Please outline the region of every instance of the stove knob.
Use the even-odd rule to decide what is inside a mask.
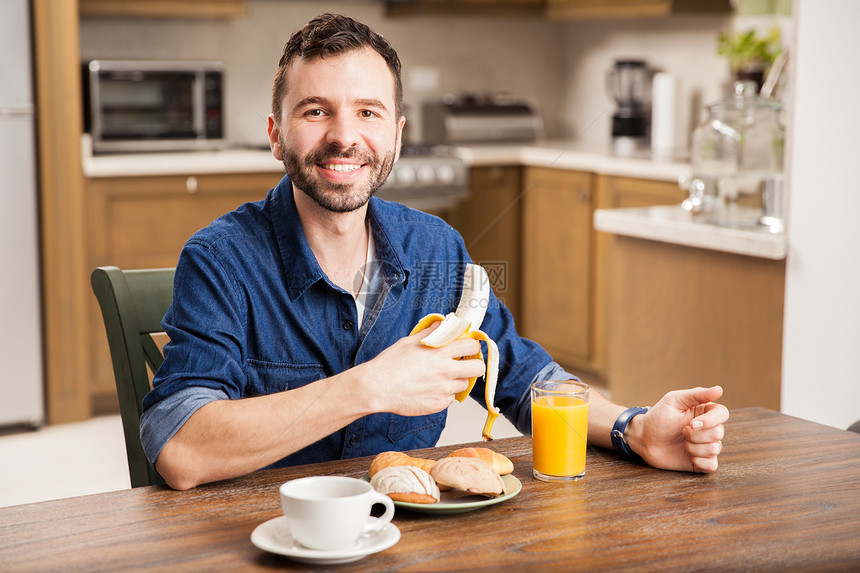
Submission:
[[[436,169],[436,177],[438,181],[442,184],[446,185],[450,185],[454,183],[456,178],[456,174],[454,168],[450,165],[445,164],[439,165]]]
[[[417,171],[417,179],[421,184],[426,185],[432,185],[435,181],[435,172],[432,166],[425,165],[419,167]]]
[[[416,174],[414,169],[410,166],[402,166],[397,169],[396,174],[396,179],[398,183],[405,186],[409,186],[414,184],[416,178]]]

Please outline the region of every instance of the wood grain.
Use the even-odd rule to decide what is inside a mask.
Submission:
[[[223,214],[233,210],[243,203],[264,199],[268,190],[281,181],[282,172],[261,173],[187,174],[183,175],[91,178],[86,180],[88,206],[87,215],[87,269],[108,265],[129,269],[174,267],[184,244],[192,234]],[[90,368],[86,377],[95,414],[118,411],[114,375],[102,318],[96,299],[89,291],[85,304],[87,312],[86,336]]]
[[[474,262],[484,266],[488,273],[494,293],[508,308],[517,321],[520,311],[520,284],[521,268],[522,168],[515,166],[492,166],[488,167],[472,167],[469,172],[470,196],[450,212],[448,222],[461,233],[467,249]]]
[[[531,167],[526,170],[523,203],[523,248],[521,316],[518,326],[523,335],[537,342],[562,364],[588,363],[592,355],[592,296],[591,265],[593,228],[592,223],[592,174],[587,172]]]
[[[618,236],[615,241],[613,286],[611,298],[610,387],[613,399],[621,403],[651,405],[670,389],[720,384],[724,387],[723,403],[730,408],[760,406],[776,409],[780,408],[780,393],[785,262],[675,245],[654,241]]]
[[[589,450],[585,479],[571,484],[547,484],[531,478],[531,441],[527,437],[497,440],[490,445],[511,457],[523,486],[521,494],[503,503],[462,515],[429,515],[398,511],[394,520],[403,536],[394,547],[350,565],[331,567],[303,565],[257,549],[248,541],[255,526],[280,514],[277,487],[286,480],[308,475],[364,475],[370,463],[370,457],[268,471],[183,492],[151,487],[0,509],[0,550],[4,571],[112,571],[136,568],[145,571],[257,571],[282,570],[415,572],[432,570],[551,571],[857,571],[860,562],[860,436],[759,408],[733,410],[727,429],[720,470],[710,475],[666,472],[631,463],[606,450]],[[441,457],[459,446],[414,451],[420,457]]]
[[[90,404],[86,376],[88,372],[85,301],[92,296],[89,289],[89,272],[85,266],[85,201],[81,157],[82,114],[77,0],[58,2],[48,0],[33,0],[33,19],[37,122],[40,217],[47,422],[51,424],[83,420],[90,417]]]

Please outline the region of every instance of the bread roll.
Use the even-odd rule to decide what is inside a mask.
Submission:
[[[395,451],[386,451],[379,454],[373,459],[368,473],[369,477],[373,478],[377,472],[387,467],[402,466],[414,466],[429,472],[435,463],[434,460],[419,458],[414,458],[404,453]]]
[[[476,458],[464,457],[447,457],[437,461],[429,473],[440,487],[444,486],[449,488],[487,497],[495,497],[506,492],[504,483],[498,473],[488,464]]]
[[[467,457],[479,459],[487,463],[500,475],[510,474],[513,470],[513,464],[507,457],[488,448],[482,447],[468,447],[456,450],[450,453],[447,457]]]
[[[440,491],[434,479],[425,470],[412,466],[393,466],[382,469],[371,478],[371,484],[378,492],[388,495],[393,500],[413,503],[430,504],[438,502],[440,498]]]

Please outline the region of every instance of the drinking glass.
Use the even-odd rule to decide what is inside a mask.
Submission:
[[[562,381],[542,381],[532,384],[531,392],[533,454],[533,476],[542,481],[559,482],[574,481],[584,477],[587,443],[588,410],[589,386],[581,382],[572,380]]]

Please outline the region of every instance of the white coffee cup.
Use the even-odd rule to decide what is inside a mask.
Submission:
[[[395,511],[392,499],[374,490],[368,482],[354,478],[337,476],[313,476],[285,482],[280,488],[281,507],[293,539],[305,547],[320,550],[338,550],[352,548],[362,535],[379,531],[391,521]],[[385,513],[380,518],[372,518],[370,514],[372,506],[378,503],[386,507]]]

